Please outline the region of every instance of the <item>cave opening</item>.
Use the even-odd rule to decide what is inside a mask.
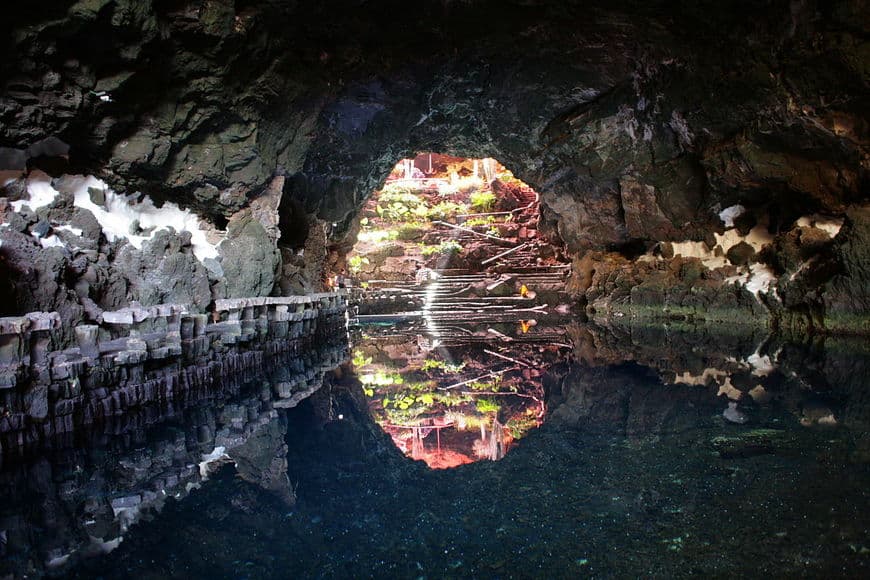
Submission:
[[[558,242],[539,230],[540,195],[494,158],[474,159],[427,152],[396,163],[380,190],[373,192],[360,213],[357,241],[347,259],[347,279],[340,276],[334,282],[350,286],[356,310],[353,319],[357,329],[353,361],[374,418],[405,456],[424,461],[430,468],[450,468],[480,460],[499,460],[520,439],[542,423],[545,413],[542,379],[544,369],[565,359],[567,347],[563,328],[552,319],[556,308],[569,302],[562,294],[568,266]]]

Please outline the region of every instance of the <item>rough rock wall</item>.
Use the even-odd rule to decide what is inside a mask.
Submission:
[[[302,215],[286,223],[326,223],[330,243],[339,243],[370,190],[379,185],[397,159],[419,150],[496,157],[541,193],[545,220],[553,225],[572,253],[640,247],[663,241],[701,240],[724,229],[718,212],[739,203],[774,232],[791,229],[797,217],[814,213],[841,217],[868,197],[868,25],[862,0],[682,2],[621,0],[616,2],[512,1],[435,2],[302,3],[260,0],[181,0],[162,2],[83,0],[40,11],[25,6],[11,9],[0,71],[6,80],[0,96],[0,170],[33,166],[99,174],[117,188],[175,202],[220,225],[266,191],[274,175],[285,176],[282,206]],[[303,241],[280,249],[292,268],[281,267],[280,291],[311,286],[308,257],[294,263]],[[827,279],[821,279],[793,303],[832,304],[812,295]],[[275,264],[264,256],[263,270]],[[842,276],[862,269],[848,266]]]

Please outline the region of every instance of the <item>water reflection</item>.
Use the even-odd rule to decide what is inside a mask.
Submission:
[[[280,409],[290,408],[323,384],[325,374],[348,359],[347,345],[338,343],[291,358],[285,354],[270,357],[262,371],[226,377],[206,390],[193,392],[178,399],[141,408],[118,420],[83,431],[73,440],[48,440],[43,450],[20,456],[5,456],[0,479],[0,576],[18,578],[64,568],[76,560],[107,554],[120,546],[129,530],[142,520],[159,514],[171,500],[181,500],[200,487],[223,465],[232,464],[238,477],[257,486],[285,505],[293,505],[296,496],[288,476],[286,431],[288,422]]]
[[[758,576],[864,577],[870,570],[870,455],[865,441],[869,425],[865,344],[845,341],[788,342],[775,337],[723,335],[660,329],[611,329],[586,327],[567,330],[566,338],[597,347],[574,361],[547,349],[526,348],[542,357],[539,379],[546,409],[546,423],[528,432],[500,462],[481,461],[452,470],[431,470],[422,462],[409,460],[367,412],[372,403],[353,376],[345,374],[289,412],[287,423],[287,466],[298,500],[293,508],[278,506],[272,495],[225,472],[153,521],[138,525],[117,552],[80,572],[118,578],[148,572],[161,577],[530,577],[601,576],[609,577]],[[401,368],[416,366],[410,341],[394,337],[371,338],[383,356],[365,346],[360,359],[403,361]],[[500,369],[479,349],[457,350],[450,361]],[[730,422],[723,414],[732,402],[748,417],[745,423]],[[769,356],[772,369],[760,377],[749,360]],[[749,393],[761,382],[770,397],[755,399]],[[726,379],[742,396],[719,394]],[[438,449],[435,430],[423,439],[428,449]],[[805,420],[830,414],[837,422]],[[531,355],[511,350],[512,359]]]
[[[517,324],[490,322],[484,326],[452,323],[450,331],[464,335],[464,341],[454,340],[450,346],[433,347],[426,333],[414,324],[364,327],[356,339],[353,362],[374,419],[390,436],[395,444],[405,455],[436,469],[454,467],[480,460],[499,460],[531,430],[541,425],[545,414],[543,377],[550,366],[567,360],[568,344],[552,341],[554,335],[539,324],[533,333]],[[482,340],[474,342],[475,332],[481,333]]]
[[[16,576],[40,574],[50,563],[81,577],[556,577],[589,575],[610,577],[753,576],[866,576],[870,571],[870,354],[862,341],[829,338],[797,341],[775,336],[666,328],[539,325],[525,333],[491,322],[460,333],[473,339],[433,348],[414,325],[363,329],[352,352],[357,373],[325,370],[343,356],[282,365],[277,371],[176,409],[173,416],[115,437],[100,436],[31,459],[9,462],[1,474],[0,527],[3,531],[2,572]],[[439,454],[439,431],[442,457],[497,458],[447,470],[431,470],[425,456]],[[474,392],[454,409],[442,402],[416,404],[418,395]],[[439,390],[472,378],[489,385],[485,395],[468,386]],[[489,326],[514,340],[473,340]],[[406,410],[382,401],[415,392]],[[529,429],[514,436],[510,420],[526,415]],[[416,422],[409,428],[383,431],[383,420]],[[77,562],[79,555],[115,548],[105,557]],[[292,399],[315,383],[324,385],[297,403]],[[479,398],[496,401],[500,409],[478,409]],[[409,384],[426,382],[428,390],[412,391]]]

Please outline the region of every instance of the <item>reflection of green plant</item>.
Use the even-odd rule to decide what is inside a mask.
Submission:
[[[390,385],[400,385],[404,383],[404,380],[400,374],[396,373],[385,373],[382,371],[376,371],[378,372],[365,374],[360,377],[360,381],[365,385],[389,386]]]
[[[425,359],[420,369],[425,372],[432,370],[439,369],[449,373],[453,373],[460,372],[465,367],[465,363],[450,363],[433,359]]]
[[[489,428],[492,424],[491,417],[474,413],[466,413],[454,410],[445,412],[444,416],[446,421],[451,422],[460,430],[478,430],[481,426]]]
[[[500,233],[499,229],[495,227],[492,227],[488,229],[486,233],[491,236],[496,237],[500,237]]]
[[[363,256],[359,255],[354,255],[349,258],[348,261],[349,268],[352,273],[359,273],[363,265],[367,265],[370,264],[369,259]]]
[[[503,385],[503,377],[500,375],[496,375],[491,378],[491,380],[486,382],[474,381],[465,385],[472,390],[479,391],[497,392],[501,391],[503,386],[508,390],[515,392],[517,391],[517,387],[513,385]]]
[[[477,410],[482,413],[496,413],[500,410],[500,406],[495,400],[484,398],[478,398],[475,403]]]
[[[366,357],[364,352],[361,350],[355,350],[354,355],[352,359],[352,365],[358,369],[361,367],[368,365],[372,363],[372,357]]]
[[[508,429],[514,439],[519,439],[523,437],[531,430],[539,426],[538,420],[533,409],[529,409],[526,413],[510,418],[505,425]]]
[[[425,258],[435,254],[448,255],[461,252],[463,248],[461,244],[454,240],[447,240],[437,245],[421,247],[421,253]]]
[[[467,212],[468,208],[463,204],[458,204],[454,202],[447,201],[443,201],[430,208],[427,213],[427,217],[431,220],[443,220],[453,217],[457,214]]]
[[[405,383],[404,387],[410,391],[415,392],[428,392],[432,391],[435,387],[434,381],[425,381],[421,382],[411,382]]]
[[[495,206],[496,197],[492,192],[486,191],[475,191],[470,194],[470,204],[472,208],[477,210],[480,212],[490,212]]]

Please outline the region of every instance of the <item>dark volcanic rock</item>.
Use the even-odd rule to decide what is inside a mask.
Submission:
[[[870,207],[853,208],[847,214],[847,221],[843,231],[839,236],[835,251],[842,270],[825,287],[825,326],[831,329],[859,331],[866,332],[870,331],[870,277]]]
[[[203,310],[212,300],[207,270],[194,256],[190,247],[190,233],[175,234],[165,230],[156,232],[154,239],[144,242],[141,253],[130,245],[124,245],[118,254],[114,267],[129,283],[128,298],[146,305],[165,303],[188,304]]]
[[[740,242],[729,249],[726,255],[729,261],[733,264],[738,266],[747,265],[752,260],[756,253],[753,247],[749,244],[745,242]]]
[[[222,257],[221,264],[226,280],[227,297],[266,296],[270,294],[275,284],[276,275],[281,263],[281,257],[263,226],[249,215],[230,223],[227,239],[220,246]]]

